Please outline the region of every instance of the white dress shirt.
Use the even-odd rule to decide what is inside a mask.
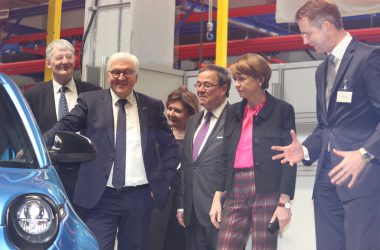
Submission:
[[[68,106],[68,110],[71,111],[76,104],[77,102],[78,94],[75,82],[74,82],[73,78],[64,86],[68,88],[65,92],[65,96],[67,101]],[[57,119],[58,121],[58,110],[60,95],[60,90],[62,86],[62,85],[57,82],[53,79],[52,81],[53,83],[54,99],[55,103],[55,107]]]
[[[126,114],[126,144],[127,148],[126,157],[125,186],[136,186],[146,184],[148,183],[143,158],[141,142],[140,124],[139,119],[137,102],[132,90],[130,96],[129,94],[127,98],[128,102],[125,106]],[[115,143],[116,141],[116,137],[117,119],[119,106],[115,103],[120,99],[110,88],[111,94],[113,107],[114,129]],[[113,165],[111,171],[107,184],[107,186],[112,187]]]

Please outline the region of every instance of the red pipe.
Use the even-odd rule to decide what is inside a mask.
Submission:
[[[250,52],[255,53],[274,52],[289,51],[312,49],[309,45],[304,45],[300,35],[289,35],[287,36],[283,36],[259,38],[239,40],[233,40],[228,42],[228,56],[242,55],[242,54]],[[370,28],[364,29],[348,30],[353,36],[362,41],[373,43],[380,42],[380,28]],[[199,44],[191,44],[189,45],[185,45],[177,46],[178,52],[178,59],[181,60],[198,58],[200,48]],[[215,57],[215,42],[203,44],[203,57]]]
[[[239,8],[230,9],[229,12],[228,17],[230,18],[239,17],[252,16],[264,14],[271,14],[275,13],[276,9],[276,5],[274,4],[268,4],[270,5],[265,5],[251,6]],[[201,18],[201,13],[193,13],[188,16],[184,22],[187,23],[200,22]],[[217,11],[213,11],[212,16],[214,21],[215,20],[216,20],[217,15]],[[208,20],[208,13],[204,13],[204,20]],[[180,15],[180,20],[184,19],[184,15]]]

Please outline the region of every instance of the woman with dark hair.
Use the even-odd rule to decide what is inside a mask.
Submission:
[[[151,226],[149,249],[152,250],[174,250],[185,249],[185,232],[183,227],[179,225],[176,218],[177,210],[177,187],[174,186],[166,205],[163,211],[156,209],[153,210]],[[172,91],[168,96],[166,103],[167,114],[169,125],[172,129],[174,135],[179,146],[180,159],[182,158],[183,144],[187,120],[191,116],[199,111],[199,102],[197,97],[194,93],[190,91],[184,86],[180,86],[179,88]],[[177,170],[180,171],[180,165]]]
[[[230,71],[235,81],[235,87],[243,100],[230,106],[227,112],[224,133],[224,150],[220,175],[219,191],[216,191],[210,213],[211,221],[215,227],[219,228],[217,250],[239,250],[244,249],[251,230],[252,233],[252,249],[269,250],[277,249],[277,231],[269,232],[267,227],[270,222],[278,221],[281,232],[291,219],[290,202],[293,198],[294,194],[296,174],[296,168],[286,164],[282,166],[280,161],[272,161],[274,153],[271,149],[271,145],[288,145],[291,141],[289,131],[295,128],[295,115],[293,107],[289,104],[274,97],[266,91],[268,87],[271,74],[271,69],[265,59],[256,54],[246,54],[235,61],[230,67]],[[225,200],[222,208],[222,195]]]

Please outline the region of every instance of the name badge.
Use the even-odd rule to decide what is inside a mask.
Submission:
[[[338,91],[337,93],[337,97],[336,102],[339,103],[351,103],[352,101],[352,91]]]

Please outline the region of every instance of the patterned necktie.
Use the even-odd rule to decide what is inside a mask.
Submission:
[[[334,55],[330,54],[331,55],[328,55],[327,67],[326,82],[327,83],[326,88],[326,108],[328,109],[330,99],[334,81],[336,76],[335,65],[335,61],[336,57]]]
[[[58,108],[58,120],[60,120],[69,112],[68,107],[67,100],[65,96],[65,92],[66,92],[68,88],[63,86],[64,87],[61,87],[59,91],[60,93],[59,103]]]
[[[126,118],[125,105],[128,101],[125,99],[119,99],[117,103],[118,103],[119,107],[117,121],[116,135],[115,154],[113,173],[112,181],[112,185],[117,189],[124,187],[125,183],[125,179],[126,157]]]
[[[197,158],[199,154],[201,146],[207,134],[209,127],[210,123],[210,119],[212,115],[212,112],[207,112],[207,114],[205,115],[203,124],[198,133],[194,141],[193,146],[193,160],[195,161]]]

